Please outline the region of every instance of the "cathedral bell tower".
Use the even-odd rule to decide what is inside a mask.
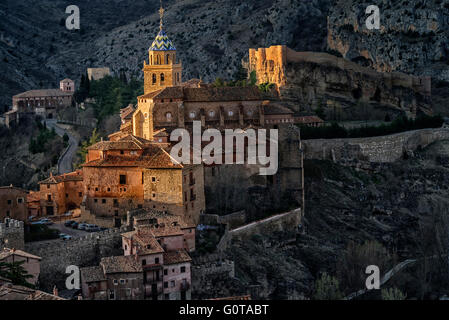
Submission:
[[[143,70],[144,74],[144,93],[146,94],[166,87],[170,87],[180,85],[182,78],[182,64],[176,60],[176,49],[172,42],[168,37],[163,30],[163,22],[164,10],[161,2],[161,7],[159,11],[160,15],[160,30],[149,49],[149,62],[144,61],[144,66]]]

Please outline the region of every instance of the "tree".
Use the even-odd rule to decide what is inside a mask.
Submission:
[[[339,288],[339,282],[336,278],[331,276],[326,273],[323,273],[320,279],[317,280],[315,284],[315,291],[313,297],[314,300],[337,300],[342,299],[343,296]]]
[[[14,285],[19,285],[34,288],[34,285],[30,284],[27,280],[34,277],[28,273],[23,266],[26,261],[18,261],[10,263],[0,262],[0,276],[11,280]]]
[[[371,265],[375,265],[379,267],[381,273],[391,269],[396,264],[397,260],[395,253],[390,254],[386,248],[382,246],[382,244],[376,241],[367,241],[362,244],[358,244],[354,242],[349,243],[345,252],[341,259],[337,264],[337,275],[345,291],[352,292],[359,290],[365,287],[366,275],[365,271],[367,266]]]
[[[98,132],[97,134],[97,129],[95,128],[92,133],[91,137],[87,140],[83,141],[80,148],[77,152],[81,159],[81,162],[79,163],[84,163],[88,152],[88,148],[96,143],[100,141],[100,136]]]
[[[387,289],[382,289],[381,292],[382,300],[405,300],[406,298],[406,294],[402,293],[403,292],[396,288],[391,288]]]
[[[222,79],[218,77],[219,78],[216,78],[213,84],[216,87],[223,87],[225,84],[223,80],[224,79]]]
[[[252,86],[256,85],[257,81],[257,78],[256,71],[252,70],[254,71],[251,71],[249,79],[249,85]]]

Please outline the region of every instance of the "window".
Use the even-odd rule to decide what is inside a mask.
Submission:
[[[51,195],[47,195],[47,201],[50,202],[52,201],[52,196]]]
[[[7,217],[10,217],[10,211],[7,211],[6,214]]]
[[[183,266],[180,268],[180,272],[183,273],[187,272],[186,271],[186,267],[184,266]]]
[[[228,115],[231,116],[235,115],[234,114],[234,113],[231,109],[229,112],[228,110]]]
[[[12,204],[12,200],[7,200],[7,204],[10,205]]]
[[[181,81],[180,80],[179,73],[177,73],[177,82]]]
[[[153,74],[152,77],[152,83],[155,84],[156,84],[156,74]]]
[[[50,189],[50,185],[48,183],[47,185],[47,189]]]
[[[152,194],[152,198],[155,198],[156,197],[156,193],[153,192]]]
[[[164,296],[164,300],[170,300],[169,295],[170,294],[165,294]]]
[[[67,198],[70,196],[66,193],[65,196]]]
[[[109,192],[111,192],[111,188],[108,187],[107,190]]]
[[[169,112],[166,113],[166,118],[167,122],[171,122],[172,120],[172,114]]]
[[[168,275],[168,269],[164,269],[164,275]]]
[[[122,150],[120,150],[120,154],[123,155],[124,155],[124,151]]]
[[[79,197],[82,197],[82,192],[79,192]]]
[[[156,182],[156,177],[151,177],[151,179],[153,183]]]
[[[126,184],[126,175],[120,175],[119,178],[119,183],[123,185]]]
[[[173,280],[171,281],[170,282],[170,287],[173,287],[171,288],[175,287],[175,281]]]
[[[98,199],[94,199],[94,203],[98,203]]]
[[[164,282],[164,288],[168,288],[168,282]]]
[[[166,59],[166,64],[169,64],[169,56],[171,55],[167,54]]]
[[[115,290],[109,290],[109,300],[115,300]],[[114,281],[116,281],[115,279]]]
[[[95,191],[98,192],[99,190],[98,186],[97,188],[96,186]]]
[[[118,280],[116,279],[114,279],[113,282],[114,285],[118,285]]]
[[[191,119],[195,118],[196,114],[193,110],[192,112],[190,112],[189,116]]]
[[[215,115],[215,111],[211,110],[210,112],[209,110],[209,115],[210,117],[214,117]]]
[[[155,258],[155,264],[159,264],[159,258]]]
[[[23,202],[23,198],[18,198],[17,200],[18,204],[24,203]]]
[[[165,81],[165,77],[163,73],[160,74],[160,79],[161,83]]]
[[[102,203],[105,204],[106,204],[106,199],[102,199]]]
[[[120,284],[124,285],[125,284],[125,280],[124,279],[120,279]]]

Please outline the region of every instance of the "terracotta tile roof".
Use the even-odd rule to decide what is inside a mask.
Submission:
[[[3,251],[0,252],[0,261],[5,259],[10,256],[16,255],[21,257],[34,259],[41,260],[42,258],[31,254],[21,250],[12,249],[4,248]]]
[[[204,101],[208,102],[211,101],[243,101],[262,100],[262,95],[257,87],[202,87],[198,88],[184,88],[184,97],[185,101],[197,102]]]
[[[164,250],[157,240],[152,228],[143,227],[139,227],[138,230],[122,234],[123,237],[131,239],[137,243],[138,247],[138,254],[143,255],[159,253],[163,253]]]
[[[27,199],[27,203],[36,202],[36,201],[40,201],[40,193],[38,192],[30,192],[30,194],[28,194]]]
[[[7,190],[5,189],[12,190],[12,189],[25,193],[26,193],[30,192],[21,188],[15,187],[11,185],[9,186],[2,186],[1,185],[0,190]]]
[[[183,87],[181,86],[176,86],[174,87],[167,87],[161,90],[162,91],[155,96],[153,97],[156,99],[183,99],[184,97]]]
[[[152,142],[143,138],[137,137],[131,134],[127,134],[119,139],[111,141],[101,141],[89,147],[88,150],[104,150],[102,151],[109,150],[141,150],[151,146]],[[115,133],[116,134],[120,134],[120,131]]]
[[[14,98],[24,98],[43,97],[56,97],[71,96],[74,94],[69,92],[65,92],[59,89],[43,89],[41,90],[32,90],[21,93],[14,96]]]
[[[66,299],[38,290],[31,289],[23,286],[13,285],[9,283],[0,286],[0,300],[32,300],[66,300]]]
[[[131,119],[133,114],[135,110],[133,105],[128,105],[127,107],[120,110],[120,116],[122,120],[125,119]]]
[[[164,265],[178,264],[180,263],[191,262],[192,260],[188,253],[183,249],[181,249],[181,250],[164,253],[163,257]]]
[[[30,296],[25,300],[34,300],[38,301],[43,300],[47,301],[62,300],[67,300],[63,298],[58,296],[41,291],[37,290]]]
[[[96,282],[105,281],[106,279],[105,274],[104,276],[103,268],[100,266],[93,266],[95,267],[90,267],[82,268],[80,269],[82,281],[87,283],[92,282]]]
[[[141,96],[141,98],[168,99],[182,99],[189,102],[196,102],[229,101],[246,101],[263,100],[262,95],[257,87],[221,87],[205,86],[197,87],[187,85],[189,86],[182,86],[168,87],[163,89],[159,92],[157,94],[151,93],[145,96]]]
[[[152,146],[153,153],[149,152],[148,147],[145,151],[146,153],[150,153],[150,155],[146,154],[139,156],[107,156],[106,158],[94,160],[84,164],[83,167],[130,167],[153,168],[177,168],[175,169],[183,168],[183,166],[175,161],[165,150],[160,147],[156,146]]]
[[[142,272],[142,268],[141,264],[136,261],[134,256],[114,256],[112,257],[108,257],[102,258],[100,264],[102,267],[105,274],[118,273],[135,273]]]
[[[73,172],[61,175],[55,176],[52,175],[48,178],[44,180],[39,182],[39,184],[55,184],[63,182],[72,181],[83,181],[83,175],[82,170],[78,170]]]
[[[317,116],[312,115],[308,116],[295,116],[295,122],[300,123],[322,123],[325,121],[320,118]]]
[[[140,150],[143,148],[133,141],[122,141],[118,140],[120,141],[101,141],[89,147],[88,146],[88,150],[100,150],[104,151],[109,150]]]
[[[161,92],[163,90],[159,90],[155,91],[148,93],[144,95],[139,96],[138,99],[151,99],[153,98]]]
[[[293,114],[294,112],[288,108],[280,104],[274,103],[264,104],[264,114],[267,115],[280,115]]]

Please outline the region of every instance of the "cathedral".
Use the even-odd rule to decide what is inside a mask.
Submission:
[[[160,29],[148,51],[148,59],[143,62],[144,82],[144,95],[138,97],[137,108],[131,105],[121,110],[121,130],[109,136],[113,141],[129,134],[155,142],[167,142],[166,136],[173,130],[177,128],[191,129],[194,121],[200,121],[203,128],[231,129],[253,127],[268,127],[283,123],[294,123],[293,112],[279,103],[270,101],[266,93],[261,92],[256,86],[238,87],[218,87],[204,83],[198,79],[192,79],[183,83],[182,68],[182,63],[178,60],[176,47],[163,30],[163,23],[164,9],[160,8]]]

